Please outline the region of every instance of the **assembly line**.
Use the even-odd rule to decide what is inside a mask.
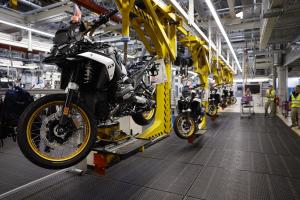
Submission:
[[[295,25],[286,26],[284,22],[292,24],[298,16],[299,2],[259,0],[117,0],[113,1],[65,0],[8,0],[0,3],[0,167],[0,199],[171,199],[212,199],[249,199],[300,199],[300,131],[299,127],[300,111],[300,76],[297,55],[300,29]],[[284,34],[280,32],[283,26],[291,31]]]

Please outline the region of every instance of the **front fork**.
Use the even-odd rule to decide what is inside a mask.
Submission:
[[[62,127],[67,124],[69,114],[70,114],[72,102],[75,94],[77,94],[77,92],[79,88],[78,84],[74,81],[77,80],[78,72],[78,68],[71,76],[70,82],[69,83],[66,89],[67,90],[67,94],[65,102],[63,108],[62,116],[60,119],[59,123],[60,127]]]

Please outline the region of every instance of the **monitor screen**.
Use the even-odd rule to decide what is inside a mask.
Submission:
[[[259,94],[260,92],[260,85],[256,84],[257,85],[246,85],[245,88],[250,88],[250,90],[252,94]]]

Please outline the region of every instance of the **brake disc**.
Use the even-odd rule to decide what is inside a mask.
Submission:
[[[65,141],[62,143],[58,142],[57,139],[54,138],[53,141],[49,141],[48,137],[47,139],[47,133],[48,135],[50,131],[53,131],[54,137],[58,137],[58,138],[63,139],[56,134],[55,133],[56,125],[53,129],[55,130],[50,130],[49,125],[51,122],[59,120],[61,116],[61,113],[57,112],[58,113],[54,113],[48,116],[42,121],[42,125],[40,129],[40,135],[41,141],[43,141],[45,145],[53,149],[58,149],[62,150],[66,146],[74,147],[78,147],[78,144],[74,145],[73,140],[75,141],[77,140],[78,142],[79,131],[73,132],[71,136]]]

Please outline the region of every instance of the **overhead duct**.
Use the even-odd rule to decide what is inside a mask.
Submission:
[[[283,64],[283,58],[281,53],[274,53],[273,61],[273,65],[276,66],[282,66]]]
[[[278,17],[283,15],[284,11],[282,8],[273,8],[275,9],[270,9],[266,11],[263,15],[263,18],[269,18]]]
[[[69,0],[63,0],[63,1],[48,5],[49,6],[45,6],[32,10],[25,13],[23,14],[26,15],[28,15],[26,16],[38,13],[43,11],[52,9],[58,7],[62,6],[69,3]]]
[[[270,18],[279,17],[287,14],[291,12],[298,12],[300,10],[300,6],[299,5],[295,5],[295,6],[287,8],[274,8],[266,10],[266,12],[264,12],[263,17],[264,18]]]
[[[33,3],[29,1],[23,0],[18,0],[18,2],[25,5],[34,9],[38,9],[42,8],[42,7]]]

